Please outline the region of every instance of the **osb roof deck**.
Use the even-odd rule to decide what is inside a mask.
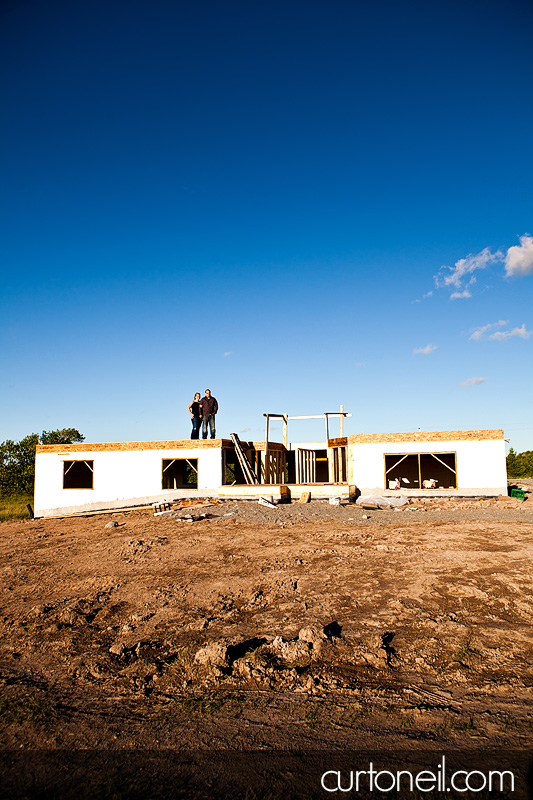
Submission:
[[[233,449],[233,442],[228,439],[208,439],[204,440],[182,440],[160,441],[132,442],[100,443],[81,443],[46,445],[37,445],[36,453],[51,453],[62,454],[96,452],[131,451],[172,450],[192,450],[219,449],[226,448]],[[245,449],[265,450],[265,442],[250,442],[240,440]],[[269,442],[268,447],[270,451],[283,449],[283,444],[275,442]]]
[[[367,434],[357,434],[337,439],[329,439],[329,447],[342,446],[348,444],[372,444],[389,443],[394,444],[412,442],[428,442],[473,441],[498,440],[504,440],[504,429],[488,430],[446,431],[395,433]]]
[[[54,453],[63,455],[74,453],[128,451],[177,450],[234,449],[230,439],[208,439],[206,440],[183,440],[105,443],[81,443],[46,445],[37,445],[36,453]],[[503,429],[489,430],[450,431],[370,434],[357,434],[328,440],[328,447],[338,447],[350,444],[375,444],[386,443],[397,444],[407,442],[435,442],[503,440],[504,436]],[[265,450],[265,442],[240,441],[245,449]],[[285,450],[283,443],[269,441],[268,446],[269,451]]]

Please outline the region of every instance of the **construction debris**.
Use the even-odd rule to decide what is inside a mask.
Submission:
[[[188,514],[180,516],[175,515],[177,521],[194,522],[206,519],[210,517],[210,515],[205,513],[199,514]]]
[[[154,516],[159,515],[163,513],[168,513],[171,509],[171,503],[167,501],[158,502],[151,504],[154,509]]]
[[[306,491],[301,494],[299,501],[300,504],[305,504],[310,502],[311,498],[311,493],[310,491]]]
[[[265,498],[261,497],[258,501],[259,504],[269,508],[277,508],[277,507],[274,503],[269,500]]]
[[[366,509],[380,509],[396,507],[400,507],[409,504],[409,499],[405,497],[365,496],[362,496],[357,499],[356,504],[361,506]]]

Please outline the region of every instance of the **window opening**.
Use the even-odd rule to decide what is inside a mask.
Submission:
[[[456,460],[455,453],[442,453],[432,454],[420,454],[420,468],[422,484],[422,488],[457,488],[456,469]]]
[[[296,484],[296,451],[290,450],[286,452],[286,475],[285,482],[289,484]]]
[[[246,482],[244,475],[236,454],[235,450],[224,450],[224,485],[245,484]]]
[[[316,467],[315,482],[320,483],[329,483],[329,470],[328,463],[327,450],[316,450]]]
[[[385,487],[391,489],[418,489],[457,488],[456,459],[456,453],[422,453],[385,455]]]
[[[198,489],[198,459],[162,459],[162,489]]]
[[[63,489],[93,489],[93,477],[94,471],[93,469],[94,461],[76,460],[72,461],[63,461]]]

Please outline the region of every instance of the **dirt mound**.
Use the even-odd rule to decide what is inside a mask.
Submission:
[[[362,509],[316,502],[267,508],[256,503],[224,503],[183,508],[192,520],[140,511],[103,516],[1,523],[0,527],[3,592],[0,708],[3,748],[231,748],[345,748],[418,745],[522,748],[530,739],[530,719],[533,512],[528,501],[503,500],[418,501],[399,511],[374,511],[363,517]]]

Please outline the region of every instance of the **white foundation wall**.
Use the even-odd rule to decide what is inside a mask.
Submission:
[[[482,441],[454,441],[383,443],[356,443],[347,445],[350,465],[349,480],[357,485],[362,494],[411,494],[415,491],[421,495],[432,494],[490,496],[507,493],[506,457],[504,440],[486,440]],[[389,491],[385,486],[385,454],[433,453],[456,452],[457,489],[422,490],[424,489]]]
[[[51,516],[67,513],[156,502],[160,499],[210,494],[214,495],[222,482],[222,452],[219,448],[207,449],[156,450],[73,452],[67,454],[51,453],[36,453],[36,466],[34,508],[35,516]],[[198,459],[198,489],[162,489],[162,459]],[[93,461],[93,489],[63,489],[63,462],[72,460]]]

